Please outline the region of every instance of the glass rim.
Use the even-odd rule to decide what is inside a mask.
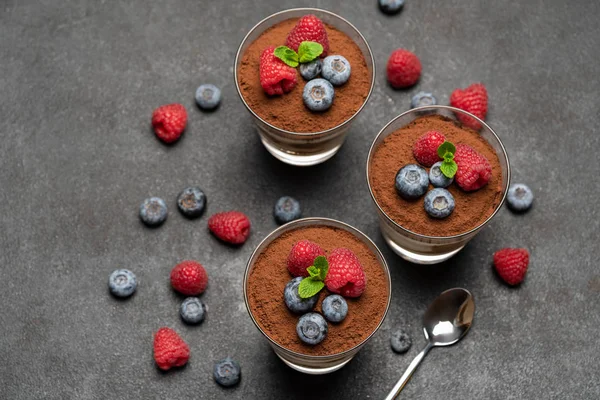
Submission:
[[[368,102],[374,89],[376,77],[376,66],[372,51],[366,39],[358,29],[354,25],[344,18],[328,10],[306,7],[308,8],[293,8],[280,11],[272,14],[264,18],[251,28],[241,41],[235,56],[233,72],[236,89],[239,96],[243,104],[254,117],[270,128],[284,134],[309,137],[328,134],[350,123],[364,108]],[[357,33],[364,43],[368,51],[369,56],[371,60],[372,69],[371,84],[367,95],[363,103],[355,113],[342,123],[326,130],[315,132],[295,132],[286,130],[275,126],[269,123],[256,114],[247,103],[244,98],[241,91],[238,80],[238,73],[237,69],[238,61],[242,56],[241,51],[244,44],[252,33],[262,24],[272,18],[287,13],[297,11],[305,12],[309,13],[314,12],[325,13],[346,23]]]

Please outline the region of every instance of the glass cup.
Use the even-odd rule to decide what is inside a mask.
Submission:
[[[346,365],[371,338],[381,326],[387,314],[391,298],[391,278],[387,264],[383,256],[377,247],[364,233],[349,225],[336,220],[324,218],[304,218],[286,224],[270,233],[257,247],[252,254],[247,264],[244,276],[243,286],[244,290],[244,299],[249,315],[256,326],[269,342],[275,353],[285,364],[298,371],[309,374],[318,375],[334,372]],[[286,349],[270,338],[262,329],[253,315],[249,304],[247,288],[249,275],[260,254],[266,249],[268,245],[284,233],[298,228],[310,226],[326,226],[344,230],[352,234],[366,245],[375,255],[385,274],[388,286],[389,295],[385,310],[380,322],[365,340],[348,350],[337,354],[318,356],[299,353]]]
[[[389,122],[376,136],[369,151],[366,168],[367,181],[372,199],[376,206],[381,231],[384,238],[393,251],[408,261],[419,264],[435,264],[445,261],[457,253],[493,218],[504,203],[510,181],[510,168],[508,156],[502,143],[493,130],[483,121],[472,114],[456,108],[447,106],[425,106],[406,111]],[[490,144],[497,154],[500,163],[504,185],[503,195],[500,203],[494,211],[483,223],[468,231],[457,235],[442,237],[422,235],[411,231],[401,226],[391,219],[382,209],[375,196],[370,183],[369,172],[370,163],[375,151],[387,136],[418,118],[422,116],[432,114],[441,115],[456,120],[456,114],[462,114],[473,118],[481,123],[480,135]]]
[[[241,100],[251,114],[264,147],[274,156],[285,163],[298,166],[309,166],[321,163],[334,156],[343,143],[351,123],[364,107],[371,96],[375,80],[375,64],[371,50],[366,40],[358,30],[349,22],[343,18],[329,11],[312,8],[296,8],[282,11],[269,16],[254,26],[242,41],[236,54],[234,66],[234,78],[236,87]],[[261,119],[249,106],[242,95],[238,80],[238,68],[247,49],[259,36],[269,28],[278,23],[291,18],[299,18],[307,14],[313,14],[328,24],[333,26],[353,39],[362,52],[371,76],[371,86],[364,102],[354,115],[339,125],[321,132],[307,133],[287,131],[276,127]]]

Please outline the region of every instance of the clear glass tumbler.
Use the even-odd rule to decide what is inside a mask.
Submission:
[[[366,40],[358,30],[349,22],[343,18],[329,11],[312,8],[297,8],[282,11],[269,16],[254,26],[242,41],[236,54],[234,66],[234,78],[236,87],[241,100],[251,114],[254,122],[263,144],[273,156],[286,163],[298,166],[309,166],[321,163],[334,156],[343,143],[351,123],[364,107],[371,96],[375,80],[375,64],[371,50]],[[278,128],[261,119],[247,104],[242,95],[238,79],[238,70],[244,54],[248,47],[267,29],[278,23],[291,18],[299,18],[307,14],[314,14],[326,23],[333,26],[353,39],[362,52],[371,76],[371,86],[368,94],[362,106],[348,119],[339,125],[327,130],[312,133],[292,132]]]

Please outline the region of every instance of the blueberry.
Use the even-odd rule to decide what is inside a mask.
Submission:
[[[180,307],[180,316],[186,323],[193,324],[201,323],[204,319],[206,314],[206,308],[204,304],[196,297],[187,297],[182,303]]]
[[[325,111],[331,107],[335,94],[334,89],[330,82],[324,79],[313,79],[306,84],[303,91],[303,97],[304,103],[311,111]]]
[[[323,61],[322,72],[322,77],[330,82],[335,86],[340,86],[347,82],[350,76],[351,72],[351,68],[350,64],[347,59],[342,56],[338,55],[327,56]]]
[[[117,269],[110,274],[109,281],[109,287],[110,291],[114,296],[121,297],[128,297],[132,295],[136,290],[137,286],[137,280],[135,274],[128,270],[124,269]]]
[[[326,320],[318,313],[311,312],[301,316],[296,327],[296,331],[300,339],[304,342],[311,345],[315,345],[324,340],[327,334],[328,328]]]
[[[399,12],[403,7],[405,1],[403,0],[379,0],[379,6],[382,11],[387,14],[394,14]]]
[[[276,203],[274,209],[274,216],[279,224],[283,224],[292,221],[301,217],[301,212],[300,203],[295,199],[291,197],[287,196],[282,196]]]
[[[412,97],[411,103],[411,107],[414,108],[425,106],[428,106],[437,104],[437,100],[436,99],[432,94],[427,92],[421,91]]]
[[[221,98],[221,90],[214,85],[210,84],[203,84],[198,87],[195,94],[195,98],[197,105],[201,108],[206,110],[210,110],[215,108],[219,105]]]
[[[206,197],[204,193],[200,188],[196,187],[187,187],[178,195],[177,202],[178,207],[182,214],[190,218],[199,217],[203,212],[205,208],[206,202]]]
[[[214,365],[213,374],[215,381],[222,386],[226,387],[230,387],[235,385],[239,383],[241,376],[241,368],[238,362],[227,356],[226,358],[218,362]]]
[[[156,197],[146,199],[140,206],[139,214],[141,219],[146,225],[151,226],[157,226],[161,224],[166,220],[167,216],[167,207],[165,202],[161,199]]]
[[[507,196],[507,203],[510,208],[515,211],[522,212],[527,210],[531,207],[533,200],[533,194],[531,190],[527,185],[518,183],[510,185]]]
[[[403,329],[399,328],[392,332],[391,339],[391,346],[393,350],[398,353],[404,353],[408,351],[411,346],[412,341],[409,335]]]
[[[454,178],[448,178],[441,172],[440,167],[443,162],[439,161],[434,164],[430,169],[429,174],[429,179],[431,184],[435,187],[445,188],[449,186],[453,182]]]
[[[322,59],[318,58],[308,63],[300,64],[299,70],[301,75],[305,80],[309,81],[317,77],[321,73],[322,67]]]
[[[301,298],[298,293],[298,287],[303,278],[304,277],[296,277],[287,283],[284,290],[284,298],[286,305],[290,311],[294,312],[299,314],[307,312],[313,309],[317,302],[319,296],[317,294],[307,299]]]
[[[346,300],[342,296],[335,294],[336,295],[331,295],[325,298],[322,303],[322,310],[323,314],[328,321],[336,323],[344,320],[347,314],[348,310],[348,306]]]
[[[432,217],[439,219],[445,218],[451,214],[455,207],[455,202],[453,196],[448,190],[441,188],[435,188],[428,192],[424,200],[424,207],[426,212]]]
[[[407,200],[416,199],[422,196],[427,191],[429,183],[428,175],[425,169],[418,165],[414,164],[409,164],[400,169],[397,174],[395,180],[395,186],[400,196]]]

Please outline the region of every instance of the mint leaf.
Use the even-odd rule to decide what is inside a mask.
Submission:
[[[456,148],[451,142],[445,141],[438,147],[437,152],[438,156],[441,158],[445,158],[446,154],[447,153],[451,153],[453,156],[456,151]]]
[[[274,51],[274,55],[285,63],[289,66],[294,68],[298,66],[298,54],[293,50],[286,46],[279,46]]]
[[[315,267],[319,270],[319,278],[324,281],[328,271],[329,266],[327,260],[324,256],[318,256],[314,261],[313,263]]]
[[[320,273],[320,272],[318,268],[314,266],[309,266],[311,267],[307,268],[307,272],[309,273],[310,277],[319,277]]]
[[[298,50],[299,62],[302,63],[306,63],[311,61],[315,59],[321,55],[324,49],[322,45],[316,42],[304,41],[299,46]]]
[[[309,277],[310,278],[304,278],[300,283],[298,290],[299,296],[304,299],[310,298],[318,293],[324,286],[324,282],[319,280],[315,280]]]
[[[440,170],[445,176],[449,178],[453,178],[457,171],[458,167],[455,161],[451,159],[452,160],[444,160],[440,166]]]

